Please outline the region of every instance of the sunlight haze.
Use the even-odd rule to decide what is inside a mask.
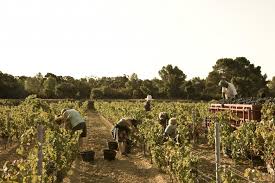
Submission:
[[[256,66],[261,66],[263,74],[267,74],[269,80],[275,75],[274,65],[275,59],[275,0],[180,0],[176,1],[152,0],[80,0],[76,1],[66,0],[49,0],[45,1],[33,0],[1,0],[0,5],[0,71],[15,75],[26,75],[33,76],[39,72],[43,74],[49,72],[59,75],[69,75],[77,78],[95,76],[114,76],[137,73],[140,79],[151,79],[158,76],[158,72],[163,66],[170,64],[177,66],[186,74],[188,79],[198,76],[202,78],[206,77],[219,58],[226,58],[245,57]]]

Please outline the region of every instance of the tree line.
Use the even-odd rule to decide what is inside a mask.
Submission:
[[[115,77],[95,77],[76,79],[70,76],[58,76],[52,73],[48,73],[44,76],[40,73],[33,77],[19,76],[14,76],[0,72],[0,98],[24,98],[31,94],[35,94],[39,97],[43,98],[58,99],[86,99],[90,98],[95,99],[138,99],[146,97],[149,93],[153,98],[172,99],[204,100],[221,99],[221,89],[218,85],[219,81],[224,78],[235,85],[238,92],[238,97],[250,97],[275,96],[275,76],[268,82],[266,74],[262,75],[260,66],[256,66],[244,57],[238,57],[234,59],[230,58],[222,58],[217,61],[212,70],[205,79],[197,77],[187,80],[183,71],[176,66],[168,65],[162,67],[158,73],[161,79],[155,78],[150,80],[148,79],[143,80],[139,79],[137,74],[134,73],[129,76],[124,75]]]

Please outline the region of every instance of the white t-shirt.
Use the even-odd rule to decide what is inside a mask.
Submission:
[[[232,83],[228,83],[228,88],[222,87],[222,92],[225,93],[225,97],[226,99],[235,97],[236,94],[237,96],[237,92],[235,87]]]
[[[85,122],[83,118],[82,118],[80,113],[74,109],[68,109],[70,110],[66,110],[64,113],[65,119],[69,120],[71,124],[72,128],[83,122]]]
[[[165,131],[165,135],[166,133],[169,137],[174,138],[176,137],[177,133],[177,125],[174,125],[170,124],[166,127]]]

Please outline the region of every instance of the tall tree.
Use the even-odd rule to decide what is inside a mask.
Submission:
[[[160,69],[159,74],[162,80],[163,84],[164,87],[168,97],[171,98],[176,98],[182,96],[180,89],[181,85],[185,82],[186,76],[177,66],[174,67],[170,64],[166,66],[163,66],[161,70]]]
[[[26,93],[25,93],[23,85],[13,76],[8,74],[5,74],[0,71],[0,98],[19,98],[24,97]]]
[[[25,81],[24,85],[25,89],[28,93],[29,94],[35,94],[39,96],[40,96],[44,93],[42,92],[43,90],[42,84],[43,80],[41,78],[37,77],[28,77]]]
[[[55,88],[57,84],[56,77],[50,76],[44,81],[43,85],[44,95],[45,98],[55,98]]]
[[[143,95],[142,90],[141,92],[140,87],[142,82],[138,77],[136,73],[133,73],[129,78],[129,79],[125,84],[126,88],[127,88],[129,93],[132,98],[141,98]]]
[[[186,93],[187,99],[194,99],[196,100],[201,99],[205,99],[205,80],[200,79],[199,77],[196,77],[186,82],[185,85],[183,85],[185,93]]]
[[[153,81],[146,79],[148,80],[144,80],[141,85],[140,88],[144,96],[151,95],[154,97],[157,97],[159,94],[159,89],[157,85],[155,85]]]
[[[271,81],[269,81],[268,86],[270,95],[274,97],[275,97],[275,76],[273,76]]]
[[[219,80],[223,77],[225,77],[227,81],[232,82],[236,87],[238,94],[238,96],[242,97],[257,96],[261,91],[265,90],[267,86],[266,75],[262,75],[260,66],[255,67],[253,63],[252,65],[249,60],[244,57],[238,57],[235,59],[227,58],[219,59],[213,67],[213,71],[211,71],[206,79],[206,89],[208,93],[214,97],[219,98],[220,94],[220,87],[218,87]]]
[[[56,86],[55,91],[55,95],[59,97],[60,98],[75,98],[77,93],[77,88],[71,83],[70,83],[65,82],[61,83],[57,85]]]
[[[90,97],[91,89],[88,83],[87,79],[83,78],[80,78],[82,79],[76,81],[76,87],[78,91],[77,93],[77,97],[82,99],[86,98],[86,99]]]

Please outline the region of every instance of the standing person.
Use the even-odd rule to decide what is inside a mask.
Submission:
[[[151,109],[151,102],[150,101],[152,100],[152,96],[151,95],[147,95],[147,98],[145,98],[146,102],[145,100],[144,107],[145,111],[150,111]]]
[[[82,130],[82,133],[80,134],[79,145],[81,148],[83,144],[83,138],[87,136],[87,129],[85,121],[81,115],[78,111],[74,109],[70,109],[66,108],[67,109],[62,109],[61,114],[55,119],[58,124],[60,124],[64,123],[66,129],[70,129],[74,133],[75,131]]]
[[[159,115],[159,122],[163,129],[164,130],[165,130],[167,125],[168,125],[169,116],[168,116],[167,112],[160,112]]]
[[[168,123],[169,123],[165,130],[164,135],[165,137],[169,137],[175,141],[177,141],[177,134],[178,136],[177,127],[177,122],[176,118],[170,118]]]
[[[231,83],[228,82],[224,80],[222,80],[219,82],[219,86],[223,87],[222,88],[222,97],[223,99],[227,99],[236,98],[234,97],[238,94],[237,93],[235,86]]]
[[[137,129],[137,124],[138,124],[137,120],[129,118],[121,118],[116,124],[113,129],[113,137],[118,143],[119,150],[121,153],[121,155],[123,155],[127,156],[127,149],[125,149],[130,147],[127,147],[127,141],[129,140],[129,136],[131,132],[135,131],[136,127]]]

